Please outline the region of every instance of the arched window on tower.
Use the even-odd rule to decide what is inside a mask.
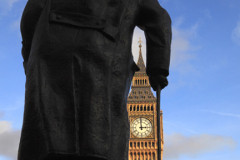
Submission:
[[[145,85],[147,85],[147,82],[145,78]]]
[[[146,106],[144,106],[144,111],[146,111]]]
[[[135,111],[135,105],[133,108],[133,111]]]
[[[132,111],[132,104],[130,107],[130,111]]]
[[[135,85],[137,85],[137,80],[135,80]]]
[[[137,111],[139,111],[139,106],[137,106]]]
[[[150,111],[150,107],[148,105],[147,110],[148,111]]]
[[[153,106],[151,106],[151,111],[153,111]]]
[[[144,110],[143,109],[143,106],[141,104],[140,111]]]
[[[155,153],[153,151],[152,155],[153,153],[153,160],[155,160]]]

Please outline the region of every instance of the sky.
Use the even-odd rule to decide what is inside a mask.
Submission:
[[[160,5],[167,10],[172,20],[172,30],[173,34],[171,50],[171,60],[169,80],[169,86],[164,89],[161,94],[161,108],[163,111],[164,145],[163,160],[240,160],[240,154],[240,70],[240,0],[159,0]],[[22,13],[27,0],[0,0],[0,160],[15,160],[17,155],[23,117],[25,84],[25,76],[22,64],[21,49],[21,36],[19,26]],[[145,61],[146,49],[144,33],[140,29],[135,28],[133,40],[132,51],[135,62],[138,58],[138,41],[140,36],[143,41],[143,57]]]

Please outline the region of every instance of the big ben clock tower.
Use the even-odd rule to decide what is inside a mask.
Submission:
[[[157,160],[158,153],[158,148],[157,125],[157,101],[152,92],[148,77],[146,73],[145,65],[142,57],[141,44],[142,42],[140,38],[139,43],[139,56],[137,64],[140,69],[137,73],[136,71],[133,78],[132,83],[131,91],[128,97],[127,108],[129,116],[130,126],[129,154],[129,160]],[[163,133],[162,112],[161,110],[160,121],[160,132],[161,140],[160,138],[161,150],[161,157],[163,150]]]

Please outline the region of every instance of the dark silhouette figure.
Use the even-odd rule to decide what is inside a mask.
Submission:
[[[151,84],[155,90],[158,83],[163,89],[166,85],[169,67],[171,35],[171,21],[169,15],[159,4],[157,0],[28,0],[27,4],[23,13],[21,23],[21,30],[23,41],[22,52],[26,77],[26,86],[24,119],[19,149],[18,160],[110,160],[128,160],[129,125],[126,107],[127,97],[133,75],[138,68],[134,62],[131,51],[131,46],[134,27],[138,26],[145,31],[147,46],[147,73],[150,77]]]

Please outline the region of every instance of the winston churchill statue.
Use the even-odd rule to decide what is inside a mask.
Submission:
[[[159,83],[163,89],[166,85],[169,67],[171,35],[171,21],[169,15],[159,4],[157,0],[28,0],[21,19],[22,49],[23,62],[26,76],[26,84],[24,118],[18,156],[18,160],[127,160],[128,154],[129,126],[126,102],[133,74],[138,68],[134,62],[131,51],[132,36],[136,25],[145,31],[147,47],[147,72],[154,90]]]

